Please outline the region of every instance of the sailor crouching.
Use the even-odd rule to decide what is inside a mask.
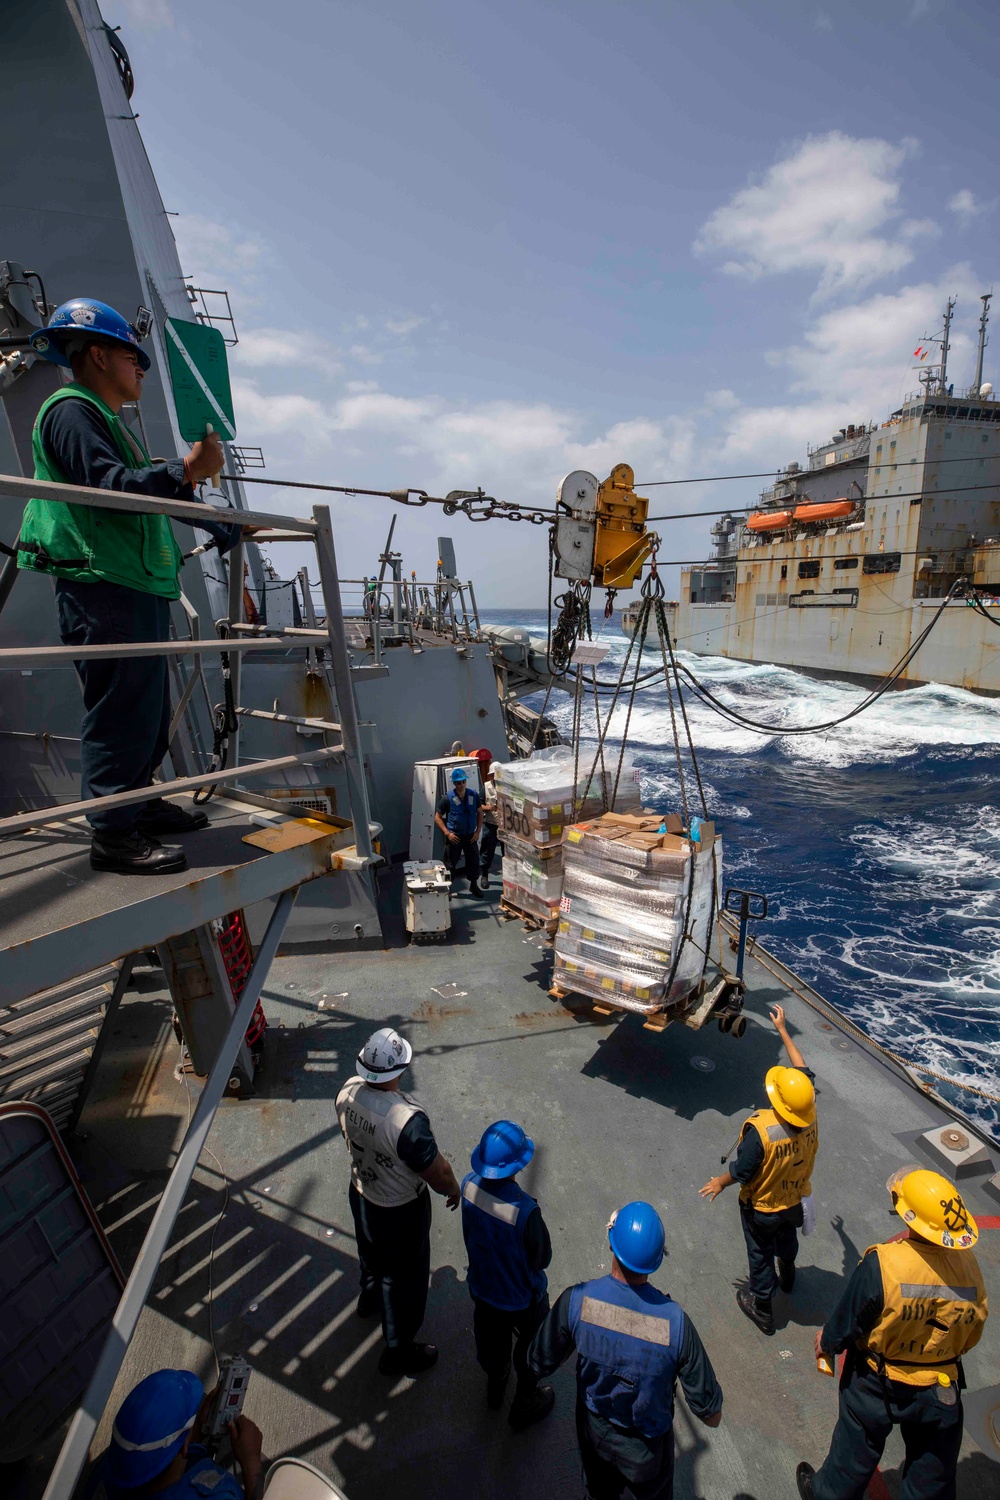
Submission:
[[[502,1119],[488,1127],[471,1157],[472,1171],[462,1181],[462,1226],[468,1257],[468,1285],[474,1304],[474,1332],[478,1362],[487,1375],[487,1403],[494,1411],[502,1406],[511,1368],[511,1344],[517,1385],[507,1420],[517,1431],[543,1418],[551,1411],[555,1398],[551,1387],[541,1386],[527,1362],[527,1351],[534,1334],[549,1311],[545,1270],[552,1257],[551,1239],[537,1203],[514,1180],[534,1155],[534,1144],[517,1124]]]
[[[972,1250],[979,1232],[956,1187],[937,1172],[907,1167],[893,1174],[887,1184],[893,1206],[908,1227],[908,1237],[869,1248],[854,1272],[834,1312],[816,1336],[816,1357],[847,1351],[839,1392],[840,1409],[828,1456],[818,1473],[805,1461],[796,1470],[797,1487],[802,1500],[862,1500],[893,1425],[899,1425],[906,1450],[899,1500],[955,1500],[957,1466],[963,1433],[962,1356],[979,1342],[989,1311],[981,1272]]]
[[[357,1059],[358,1072],[337,1094],[336,1111],[351,1158],[350,1205],[355,1224],[360,1267],[361,1290],[357,1311],[364,1318],[380,1310],[386,1347],[378,1363],[382,1374],[417,1374],[435,1363],[438,1351],[433,1344],[414,1342],[425,1314],[429,1275],[431,1205],[427,1187],[444,1196],[451,1211],[459,1206],[460,1188],[450,1164],[438,1149],[428,1117],[416,1100],[399,1089],[399,1079],[412,1059],[412,1046],[389,1027],[374,1032]]]
[[[647,1282],[663,1259],[665,1237],[662,1221],[650,1203],[632,1202],[620,1210],[609,1225],[609,1239],[614,1259],[611,1274],[564,1290],[536,1334],[528,1355],[529,1364],[539,1378],[553,1373],[575,1349],[578,1355],[576,1421],[587,1492],[592,1500],[618,1500],[626,1486],[637,1500],[672,1500],[674,1460],[673,1420],[675,1383],[679,1378],[690,1409],[707,1427],[719,1426],[723,1394],[696,1328],[676,1302]]]
[[[777,1004],[769,1015],[782,1040],[791,1066],[770,1068],[764,1082],[771,1108],[755,1111],[742,1126],[736,1158],[725,1173],[711,1179],[698,1192],[710,1202],[734,1182],[740,1182],[740,1216],[748,1255],[749,1285],[737,1289],[737,1303],[748,1318],[767,1335],[774,1335],[773,1298],[778,1289],[790,1294],[794,1286],[799,1230],[803,1224],[802,1200],[811,1194],[811,1177],[818,1148],[814,1077],[786,1028],[784,1008]]]

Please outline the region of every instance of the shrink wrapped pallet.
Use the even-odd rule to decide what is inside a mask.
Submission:
[[[555,939],[555,983],[620,1008],[647,1013],[682,1008],[700,984],[710,937],[717,876],[714,827],[703,823],[699,843],[682,836],[680,820],[672,816],[665,825],[655,817],[607,815],[569,829],[564,844],[564,885],[560,920]]]
[[[500,764],[496,774],[498,821],[502,838],[513,837],[540,847],[551,847],[561,842],[565,828],[582,816],[594,816],[610,804],[617,767],[616,759],[604,772],[599,765],[592,778],[588,757],[576,758],[570,747],[558,746],[536,752],[526,759]],[[622,811],[639,807],[638,773],[627,757],[623,763],[616,806]]]

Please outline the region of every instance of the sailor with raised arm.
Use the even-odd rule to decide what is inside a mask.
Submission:
[[[351,1155],[350,1205],[355,1223],[361,1283],[357,1312],[362,1318],[380,1311],[386,1347],[378,1363],[382,1374],[416,1374],[436,1362],[438,1351],[434,1344],[414,1342],[425,1313],[429,1278],[431,1205],[427,1187],[444,1197],[450,1210],[458,1208],[461,1189],[450,1164],[439,1150],[427,1114],[418,1102],[399,1088],[399,1079],[413,1058],[411,1044],[387,1026],[372,1035],[357,1057],[357,1072],[337,1094],[336,1107],[341,1129]]]
[[[903,1238],[869,1248],[854,1272],[834,1312],[814,1338],[817,1360],[847,1351],[839,1394],[840,1412],[827,1458],[818,1472],[802,1461],[795,1475],[802,1500],[854,1500],[865,1495],[892,1427],[898,1424],[906,1447],[900,1500],[955,1500],[957,1466],[963,1431],[962,1390],[965,1384],[961,1358],[980,1341],[989,1310],[982,1275],[973,1250],[979,1231],[956,1186],[937,1172],[905,1166],[886,1182],[893,1206],[909,1231]]]
[[[802,1200],[811,1194],[811,1176],[818,1148],[814,1078],[787,1029],[783,1006],[775,1005],[769,1015],[783,1043],[791,1066],[770,1068],[764,1082],[771,1108],[755,1111],[742,1127],[736,1158],[724,1173],[709,1180],[699,1193],[710,1202],[734,1182],[740,1182],[740,1214],[749,1262],[749,1285],[737,1290],[737,1301],[743,1313],[767,1335],[775,1334],[772,1304],[777,1288],[790,1293],[794,1284],[798,1242],[797,1230],[803,1226]]]

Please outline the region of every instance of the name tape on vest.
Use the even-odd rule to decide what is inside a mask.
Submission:
[[[469,1181],[463,1190],[463,1197],[471,1204],[488,1214],[510,1225],[515,1225],[518,1218],[518,1205],[500,1201],[474,1183]]]
[[[900,1293],[903,1298],[909,1300],[930,1300],[966,1302],[975,1302],[977,1298],[976,1288],[972,1286],[958,1287],[941,1284],[900,1283]]]
[[[627,1308],[601,1301],[585,1296],[582,1302],[580,1320],[612,1332],[622,1334],[666,1347],[670,1347],[670,1325],[668,1321]]]

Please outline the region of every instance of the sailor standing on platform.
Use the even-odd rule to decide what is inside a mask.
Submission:
[[[358,1071],[337,1094],[336,1111],[351,1157],[350,1205],[355,1224],[361,1276],[358,1316],[367,1317],[380,1310],[386,1347],[379,1361],[379,1370],[387,1375],[416,1374],[435,1363],[438,1351],[434,1345],[414,1341],[425,1314],[429,1278],[431,1205],[427,1187],[446,1198],[449,1209],[457,1209],[461,1190],[448,1160],[439,1152],[428,1117],[416,1100],[400,1090],[398,1080],[412,1059],[412,1046],[388,1026],[375,1032],[358,1055]]]
[[[528,1355],[529,1364],[539,1378],[553,1373],[575,1349],[578,1355],[576,1424],[589,1500],[618,1500],[626,1486],[635,1500],[672,1500],[674,1459],[673,1422],[675,1381],[680,1380],[691,1412],[710,1428],[720,1424],[723,1393],[693,1323],[672,1299],[647,1283],[662,1261],[665,1237],[662,1221],[651,1204],[633,1201],[619,1211],[608,1228],[614,1260],[610,1274],[565,1290],[537,1332]]]
[[[811,1176],[818,1147],[814,1078],[786,1028],[784,1008],[777,1004],[769,1015],[784,1044],[791,1066],[770,1068],[764,1084],[772,1108],[753,1112],[742,1128],[736,1159],[723,1174],[713,1178],[698,1192],[710,1201],[734,1182],[740,1182],[740,1213],[749,1261],[749,1286],[737,1289],[737,1301],[742,1311],[767,1335],[775,1334],[772,1303],[777,1288],[790,1293],[794,1285],[798,1242],[797,1230],[803,1226],[803,1199],[811,1194]]]
[[[817,1473],[807,1462],[800,1463],[795,1476],[802,1500],[862,1500],[893,1425],[899,1425],[906,1449],[900,1500],[955,1500],[957,1466],[963,1431],[963,1355],[979,1342],[989,1311],[981,1272],[972,1250],[979,1232],[955,1185],[935,1172],[908,1167],[893,1174],[887,1184],[894,1208],[908,1227],[908,1237],[867,1249],[834,1311],[815,1340],[817,1360],[847,1351],[840,1387],[840,1412],[827,1459]]]
[[[537,1202],[521,1189],[514,1178],[534,1156],[534,1144],[516,1123],[502,1119],[488,1127],[471,1157],[472,1170],[462,1182],[462,1227],[469,1260],[468,1285],[474,1304],[474,1332],[478,1362],[487,1375],[487,1404],[493,1409],[501,1408],[511,1370],[511,1340],[517,1387],[507,1420],[518,1430],[546,1417],[556,1400],[551,1387],[539,1385],[527,1362],[527,1350],[538,1327],[549,1310],[545,1270],[552,1258],[550,1237]]]
[[[435,823],[445,836],[444,856],[453,880],[457,873],[459,859],[464,856],[464,872],[470,883],[470,893],[477,898],[482,894],[479,886],[480,864],[479,839],[481,834],[483,817],[482,798],[478,792],[468,787],[467,773],[461,766],[451,772],[452,789],[448,796],[442,799],[435,815]]]

